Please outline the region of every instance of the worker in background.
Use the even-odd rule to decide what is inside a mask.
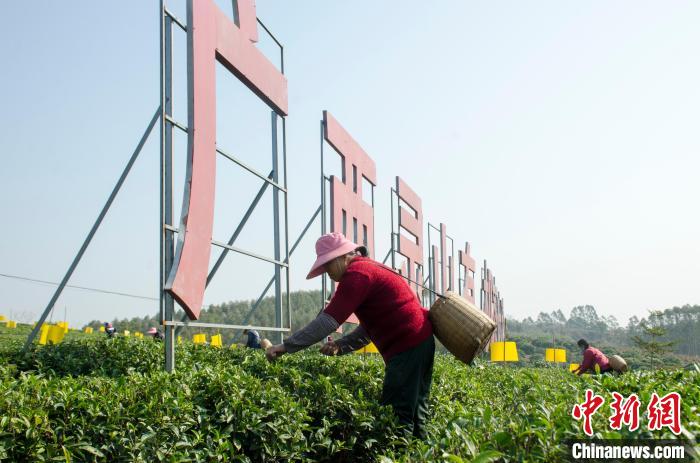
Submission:
[[[584,339],[580,339],[577,343],[583,355],[583,359],[579,367],[573,372],[579,375],[589,372],[596,373],[596,364],[599,368],[600,373],[612,373],[612,369],[609,364],[608,358],[598,349],[589,345],[589,343]]]
[[[151,327],[146,333],[152,336],[154,340],[159,341],[165,340],[164,339],[164,335],[157,328],[153,327]]]
[[[246,329],[242,332],[247,335],[246,347],[251,348],[257,349],[261,347],[260,343],[261,339],[259,333],[255,330],[250,329]]]
[[[110,338],[114,337],[116,330],[111,323],[107,322],[105,322],[104,325],[106,335]]]
[[[420,439],[427,438],[427,404],[432,380],[435,346],[432,325],[428,317],[428,311],[422,307],[416,295],[402,277],[389,268],[367,257],[367,249],[352,242],[339,233],[331,233],[322,236],[316,243],[317,258],[306,279],[313,278],[325,272],[338,284],[332,299],[325,309],[305,327],[297,331],[282,343],[268,348],[265,353],[270,361],[286,353],[294,353],[325,339],[321,352],[326,355],[343,355],[359,349],[373,341],[386,363],[381,401],[382,405],[391,405],[401,425],[401,430],[406,437],[412,435]],[[361,324],[354,331],[335,341],[326,340],[354,312]]]

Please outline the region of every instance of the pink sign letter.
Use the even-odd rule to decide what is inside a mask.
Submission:
[[[252,44],[258,40],[254,0],[238,0],[237,5],[239,27],[216,6],[213,0],[189,0],[187,4],[188,94],[188,158],[181,221],[175,258],[165,287],[183,308],[191,319],[198,319],[201,308],[208,270],[213,224],[216,160],[216,97],[215,64],[217,60],[275,111],[282,115],[287,115],[287,82],[285,76]]]

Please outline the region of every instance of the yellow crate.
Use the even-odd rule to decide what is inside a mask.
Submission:
[[[69,331],[69,327],[68,322],[64,321],[63,321],[55,323],[57,324],[54,325],[61,328],[64,330],[64,334],[68,332]]]
[[[7,320],[7,319],[4,315],[0,315],[0,322],[6,322]]]
[[[130,332],[129,330],[124,330],[123,332],[123,336],[128,337],[129,337],[131,333]]]
[[[105,333],[103,332],[105,332],[105,328],[104,326],[100,326],[99,328],[99,332]]]
[[[196,344],[206,344],[207,342],[207,335],[205,334],[200,334],[202,333],[193,335],[193,343]]]
[[[134,335],[134,337],[143,338],[143,333],[139,332],[135,332]]]
[[[219,334],[212,336],[210,346],[215,347],[223,347],[222,338],[223,337]]]
[[[555,362],[560,363],[566,363],[567,361],[566,357],[567,357],[565,349],[556,349],[555,352]]]
[[[50,326],[51,325],[45,324],[44,323],[41,327],[40,331],[39,344],[42,345],[46,345],[48,341],[48,334]]]
[[[554,362],[555,360],[555,349],[551,348],[547,348],[545,352],[545,361],[548,362]]]
[[[577,363],[573,363],[569,364],[569,371],[573,372],[574,371],[578,369],[580,365]]]
[[[16,328],[17,326],[17,322],[15,321],[7,321],[6,324],[7,328]]]
[[[85,327],[84,332],[87,334],[89,334],[93,333],[93,328],[91,327]]]
[[[490,346],[490,358],[492,362],[517,362],[519,358],[517,350],[517,346],[515,342],[505,342],[499,341],[497,342],[492,342]]]
[[[57,325],[49,326],[47,341],[52,344],[56,344],[60,343],[63,339],[65,335],[65,328]]]
[[[545,354],[545,361],[550,362],[562,363],[566,363],[566,350],[557,348],[547,348]]]

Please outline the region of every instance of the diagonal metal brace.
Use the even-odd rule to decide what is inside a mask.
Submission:
[[[241,325],[247,325],[250,319],[262,301],[273,284],[275,277],[273,276],[270,280],[260,296],[252,307],[244,319]],[[310,219],[290,250],[289,254],[290,258],[291,256],[307,232],[308,230],[322,210],[322,206],[319,205],[315,212]],[[236,343],[240,338],[242,332],[239,332],[234,339]],[[286,259],[285,263],[290,263]],[[290,291],[288,287],[286,291]],[[290,325],[289,329],[291,329]]]
[[[235,242],[242,231],[253,212],[262,198],[270,183],[264,182],[253,201],[251,203],[238,226],[227,243],[228,246],[232,246]],[[223,249],[219,257],[207,276],[206,285],[205,287],[209,285],[229,251],[228,247]],[[177,326],[175,333],[176,336],[180,334],[184,326]],[[187,314],[183,314],[181,321],[184,322],[188,319]],[[267,178],[272,179],[275,171],[271,171]]]
[[[77,266],[95,234],[102,222],[141,151],[151,132],[159,118],[161,113],[160,105],[156,111],[149,124],[110,195],[77,254],[53,295],[50,301],[32,331],[29,335],[23,349],[25,353],[32,344],[36,336],[40,330],[48,315],[51,311]]]

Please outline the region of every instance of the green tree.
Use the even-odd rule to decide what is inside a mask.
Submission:
[[[666,336],[666,329],[660,326],[649,326],[645,321],[639,324],[643,336],[636,335],[632,336],[632,340],[636,346],[647,354],[650,358],[652,371],[654,368],[654,362],[665,354],[671,352],[676,342],[674,341],[663,341],[660,339]]]

